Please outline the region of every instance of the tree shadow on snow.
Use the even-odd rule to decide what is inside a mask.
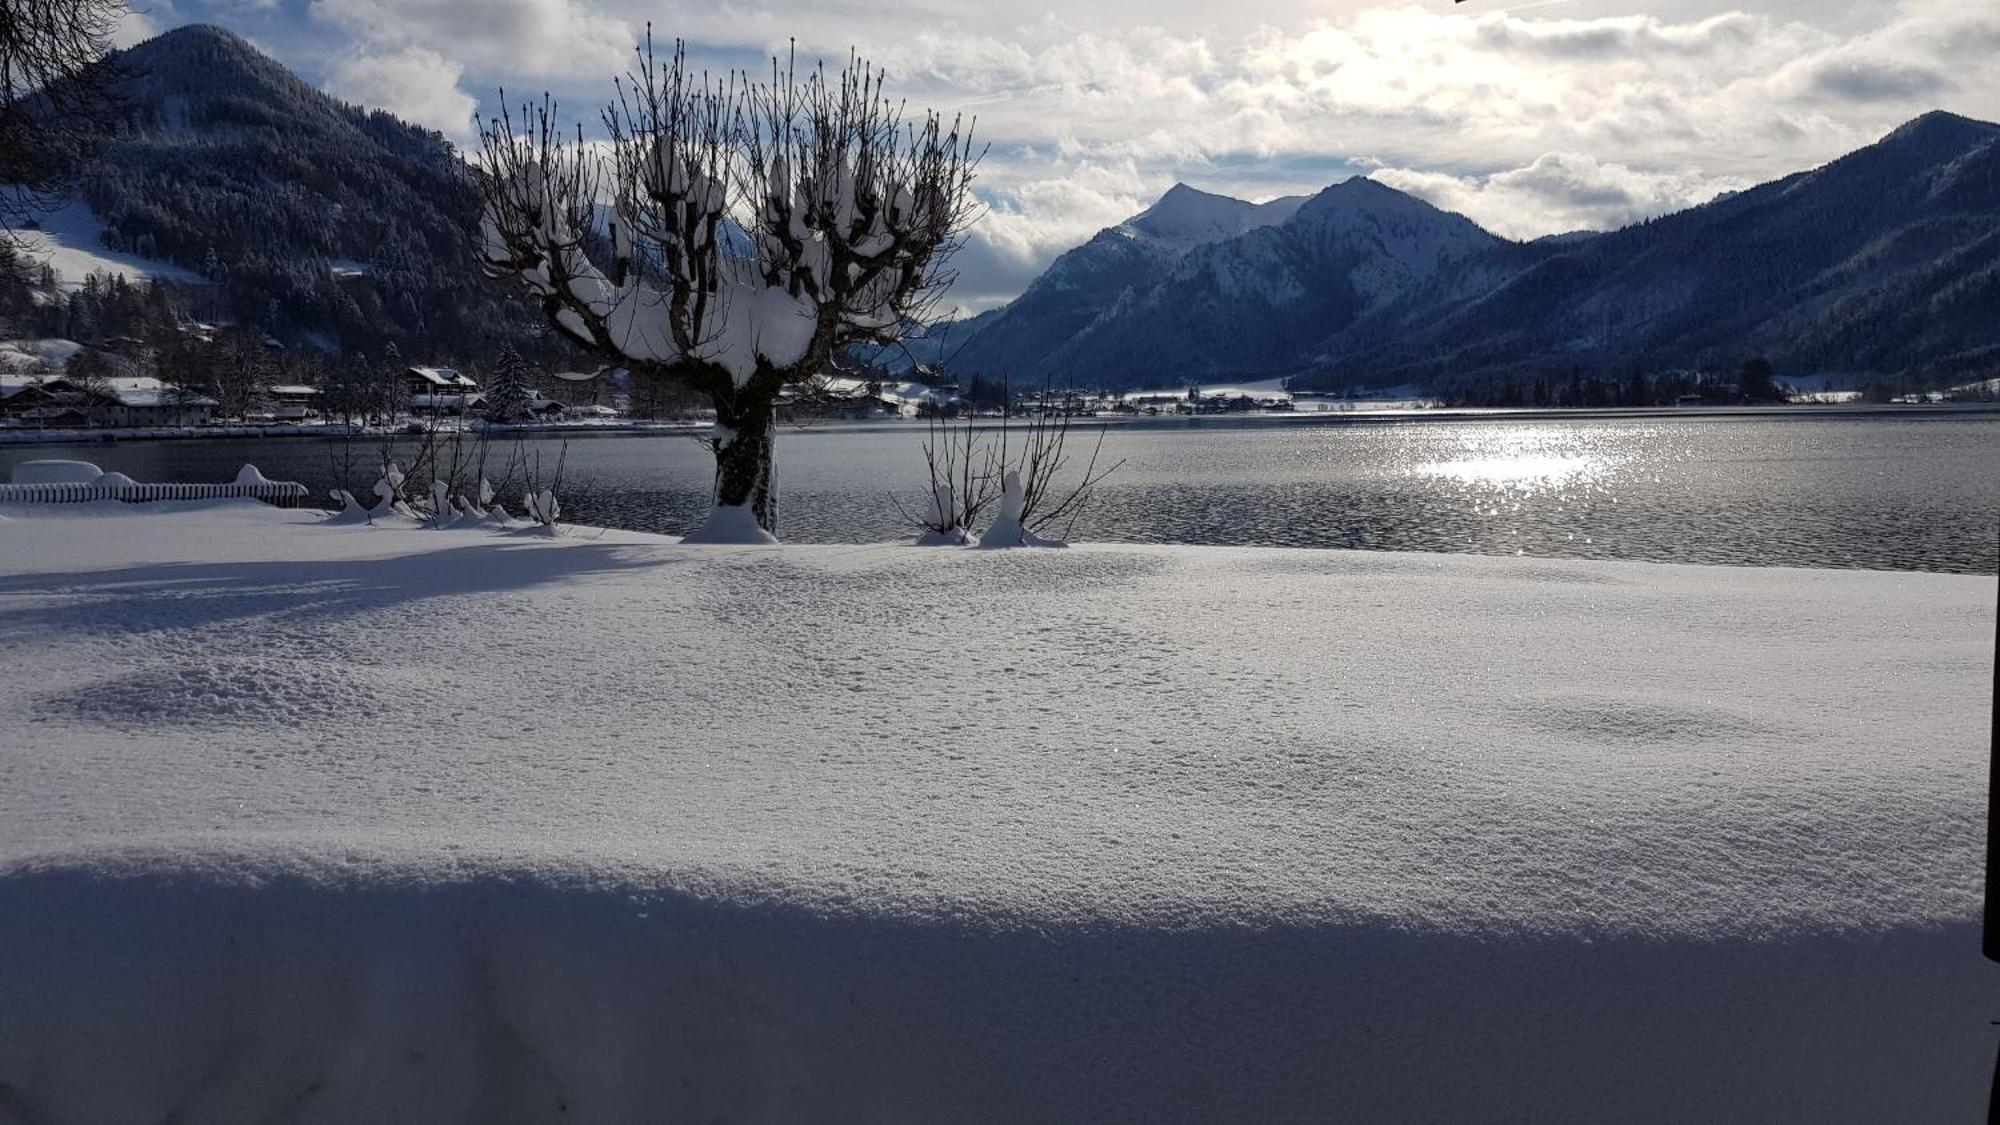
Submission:
[[[100,571],[35,573],[0,577],[0,644],[47,642],[51,631],[126,632],[197,629],[256,618],[325,617],[394,609],[433,599],[515,593],[559,582],[671,565],[681,560],[627,545],[566,544],[562,550],[524,543],[496,546],[486,544],[379,559],[156,564]],[[8,606],[8,599],[19,594],[75,599],[58,605]]]

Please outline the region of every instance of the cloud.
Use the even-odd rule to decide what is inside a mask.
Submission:
[[[1106,163],[1077,160],[1044,164],[1038,159],[1003,153],[1003,161],[989,169],[976,189],[986,209],[954,265],[961,275],[950,300],[973,311],[1003,302],[1023,289],[1057,255],[1140,211],[1170,184],[1149,177],[1129,161]]]
[[[626,68],[636,37],[631,26],[580,0],[313,0],[312,17],[338,27],[367,45],[426,49],[449,57],[463,68],[500,76],[548,77],[581,74],[610,76]]]
[[[1751,186],[1749,180],[1706,177],[1697,170],[1681,172],[1644,172],[1619,163],[1602,163],[1585,154],[1545,153],[1525,166],[1480,176],[1461,176],[1404,168],[1381,168],[1370,173],[1373,179],[1425,199],[1438,207],[1464,214],[1495,233],[1522,240],[1572,230],[1614,228],[1709,201],[1721,193]]]
[[[1855,101],[1895,100],[1904,101],[1937,94],[1949,87],[1950,82],[1942,72],[1931,67],[1893,62],[1874,62],[1859,60],[1829,60],[1812,71],[1811,86],[1816,91]]]
[[[2000,82],[1976,62],[1982,47],[2000,46],[2000,14],[1925,0],[1889,9],[1873,28],[1842,36],[1814,23],[1730,10],[1677,20],[1655,15],[1550,20],[1531,13],[1473,13],[1433,7],[1389,6],[1301,24],[1251,25],[1231,34],[1077,25],[1052,15],[983,37],[928,31],[900,39],[885,61],[924,98],[976,108],[983,132],[1005,145],[995,205],[982,233],[996,260],[1040,262],[1078,239],[1069,233],[1130,200],[1127,216],[1176,178],[1207,184],[1226,176],[1250,199],[1318,188],[1340,177],[1342,163],[1373,167],[1377,178],[1468,214],[1499,233],[1519,237],[1628,224],[1818,163],[1860,146],[1943,99],[1973,116],[2000,117]],[[1115,189],[1076,193],[1030,189],[1044,177],[1072,176],[1082,167],[1119,180]]]
[[[989,208],[961,260],[968,301],[987,302],[1021,287],[1057,253],[1141,209],[1176,179],[1252,199],[1316,190],[1362,168],[1516,237],[1628,222],[1829,160],[1932,108],[2000,119],[2000,8],[1955,0],[1748,4],[1726,0],[1667,0],[1633,16],[1622,0],[1580,0],[1501,11],[1408,0],[1232,0],[1225,10],[1197,0],[1095,0],[1091,5],[915,0],[312,0],[308,21],[286,6],[254,17],[292,20],[290,63],[313,51],[328,88],[421,113],[429,123],[460,120],[465,90],[494,110],[494,89],[555,90],[587,126],[649,19],[713,71],[750,66],[796,42],[802,59],[844,60],[851,46],[888,68],[891,94],[916,106],[977,115],[979,136],[994,144],[977,189]],[[411,63],[436,58],[434,74]]]
[[[345,100],[389,111],[404,120],[436,130],[464,147],[474,134],[473,120],[478,101],[458,86],[464,68],[433,51],[420,48],[408,48],[384,54],[353,51],[338,61],[328,74],[324,89]]]
[[[122,12],[110,38],[113,47],[121,49],[130,47],[160,34],[161,27],[149,13],[126,8]]]

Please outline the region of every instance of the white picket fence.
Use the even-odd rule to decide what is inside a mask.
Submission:
[[[137,502],[231,498],[253,498],[281,508],[295,508],[310,492],[302,483],[263,481],[258,483],[134,483],[106,486],[89,483],[0,484],[0,504],[51,504],[88,502],[112,499],[127,502]]]

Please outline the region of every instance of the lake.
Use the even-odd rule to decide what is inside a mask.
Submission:
[[[1078,540],[1437,551],[1724,564],[1993,573],[2000,569],[2000,413],[1852,414],[1828,410],[1728,416],[1550,416],[1519,413],[1450,418],[1161,420],[1108,426],[1099,463],[1123,462],[1072,526],[1050,529]],[[925,424],[909,422],[787,429],[778,440],[782,536],[798,542],[860,542],[913,536],[891,498],[916,511],[923,498]],[[669,533],[686,532],[705,512],[712,461],[707,451],[687,436],[596,434],[567,439],[565,519]],[[167,441],[0,447],[0,471],[35,457],[77,457],[143,480],[227,480],[247,461],[275,479],[301,480],[321,494],[339,478],[332,463],[341,443],[317,438],[233,441]],[[537,435],[521,447],[550,466],[562,452],[563,439]],[[1088,458],[1097,432],[1079,424],[1070,441],[1079,462]],[[356,463],[372,463],[378,441],[355,442]],[[357,470],[350,484],[363,492],[374,478]]]

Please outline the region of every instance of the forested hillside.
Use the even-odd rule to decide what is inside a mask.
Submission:
[[[114,124],[77,172],[78,192],[105,225],[106,246],[196,270],[213,284],[173,286],[173,300],[191,318],[253,326],[289,344],[336,354],[379,353],[393,341],[407,354],[439,359],[488,357],[505,341],[538,352],[553,346],[529,335],[541,323],[512,293],[483,279],[467,251],[467,233],[476,220],[478,199],[457,156],[442,137],[382,113],[343,104],[315,90],[227,30],[198,25],[180,28],[114,56]]]

